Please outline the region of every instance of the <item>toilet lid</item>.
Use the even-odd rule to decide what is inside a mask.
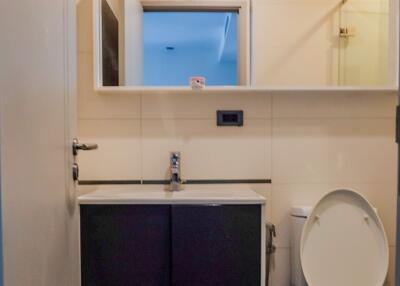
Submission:
[[[306,222],[302,233],[300,254],[303,271],[308,285],[313,286],[382,286],[387,275],[389,260],[388,241],[382,223],[371,205],[366,199],[356,192],[347,190],[337,190],[323,197],[315,207]]]

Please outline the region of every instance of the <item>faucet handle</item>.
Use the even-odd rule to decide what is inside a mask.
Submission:
[[[180,157],[180,152],[171,152],[170,156],[171,164],[174,165],[179,165]]]

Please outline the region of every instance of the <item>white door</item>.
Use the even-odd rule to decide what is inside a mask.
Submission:
[[[4,273],[4,286],[79,286],[79,272],[78,239],[76,224],[75,187],[70,174],[72,160],[71,147],[71,138],[75,129],[75,78],[75,58],[74,19],[75,0],[1,0],[0,5],[0,85],[1,103],[0,107],[1,187]]]

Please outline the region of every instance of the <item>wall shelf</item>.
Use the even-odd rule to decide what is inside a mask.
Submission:
[[[124,87],[98,87],[94,90],[101,95],[113,95],[117,94],[138,95],[146,94],[161,95],[174,95],[178,94],[189,95],[198,95],[233,94],[231,95],[240,94],[261,94],[265,93],[278,94],[296,93],[301,94],[319,94],[324,95],[347,94],[361,94],[359,95],[375,94],[379,95],[386,94],[392,94],[398,92],[398,87],[393,86],[383,87],[370,87],[368,88],[362,87],[299,87],[294,86],[292,87],[276,87],[272,86],[266,87],[255,87],[239,86],[231,87],[227,86],[213,87],[207,87],[203,89],[192,89],[189,87],[137,87],[128,86]]]

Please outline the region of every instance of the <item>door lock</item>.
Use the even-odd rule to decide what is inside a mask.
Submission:
[[[78,151],[81,150],[86,151],[90,150],[94,150],[98,149],[98,145],[96,144],[91,144],[79,143],[78,139],[74,138],[73,141],[72,147],[73,155],[76,156],[78,155]]]
[[[73,179],[74,181],[78,181],[79,177],[79,167],[77,163],[74,163],[72,167],[72,173]]]
[[[398,107],[397,105],[396,112],[396,143],[400,145],[400,104]]]

